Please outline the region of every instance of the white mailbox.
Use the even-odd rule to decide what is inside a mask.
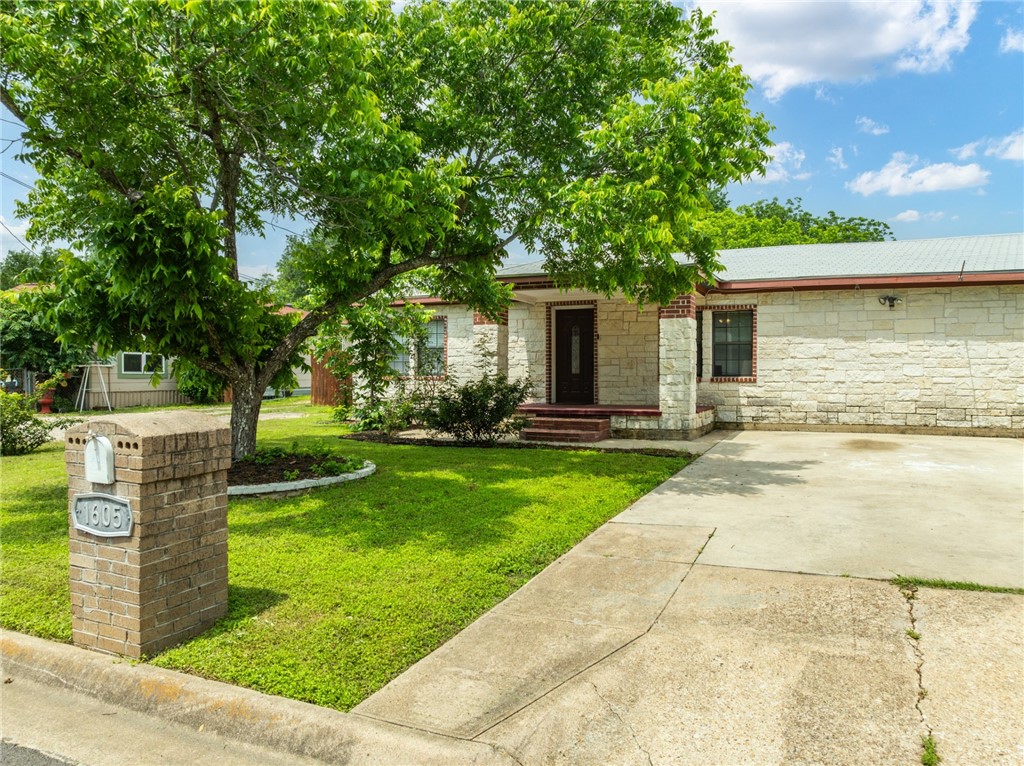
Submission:
[[[85,480],[100,484],[112,484],[114,480],[114,456],[112,444],[106,436],[92,435],[86,445],[84,453],[85,465]]]

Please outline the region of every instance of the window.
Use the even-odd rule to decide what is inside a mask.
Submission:
[[[425,337],[417,344],[416,365],[417,374],[424,376],[439,376],[445,374],[445,356],[444,351],[445,321],[441,319],[432,319],[427,324]]]
[[[410,358],[409,343],[407,338],[401,338],[400,341],[403,349],[394,355],[391,360],[391,368],[396,375],[403,376],[409,375],[410,369]]]
[[[712,325],[712,333],[713,377],[753,377],[753,310],[738,310],[736,311],[714,311]]]
[[[701,379],[703,372],[703,310],[696,310],[696,377]]]
[[[166,375],[167,370],[166,359],[161,355],[139,352],[122,352],[121,357],[121,373],[128,374],[151,375],[155,372]]]
[[[417,343],[413,352],[410,348],[411,344],[407,338],[400,339],[403,350],[394,355],[391,360],[391,367],[395,374],[401,376],[408,376],[414,373],[420,376],[440,376],[445,374],[445,340],[446,324],[443,318],[429,320],[426,326],[424,337]]]

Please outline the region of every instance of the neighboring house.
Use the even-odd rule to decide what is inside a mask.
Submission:
[[[535,387],[527,409],[536,415],[608,417],[613,434],[659,438],[689,437],[717,426],[741,428],[795,428],[1024,435],[1024,234],[924,240],[789,246],[721,251],[724,268],[716,283],[665,305],[640,308],[623,300],[556,288],[538,263],[505,268],[498,277],[514,286],[514,302],[498,324],[465,307],[427,298],[421,301],[434,310],[432,374],[442,370],[461,379],[473,376],[482,343],[511,378],[529,375]],[[402,373],[415,369],[414,360],[397,360]]]
[[[161,356],[142,352],[127,351],[118,353],[109,359],[94,362],[83,376],[85,388],[83,409],[106,409],[109,400],[110,406],[116,409],[139,406],[157,406],[186,403],[190,401],[185,395],[178,391],[177,383],[171,371],[171,361]],[[310,373],[296,368],[295,373],[299,386],[290,392],[301,396],[310,392]],[[162,377],[156,386],[151,385],[154,370],[160,372]],[[285,393],[268,389],[265,398]]]
[[[190,400],[177,390],[177,384],[170,372],[170,361],[162,356],[141,352],[127,351],[118,353],[107,359],[96,361],[83,370],[82,377],[84,391],[79,391],[76,405],[86,409],[105,409],[109,405],[116,409],[139,406],[155,406],[186,403]],[[152,384],[153,371],[161,372],[162,377],[155,388]]]

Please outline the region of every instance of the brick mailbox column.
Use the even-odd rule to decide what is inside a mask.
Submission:
[[[231,460],[230,430],[226,424],[209,416],[184,412],[100,416],[73,427],[66,432],[66,464],[69,482],[70,576],[74,644],[135,658],[160,651],[206,630],[227,611],[227,473]]]

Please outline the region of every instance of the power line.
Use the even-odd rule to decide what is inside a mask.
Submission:
[[[24,242],[0,219],[0,224],[7,233],[17,241],[24,248],[36,255],[39,255],[33,249]]]
[[[33,185],[28,184],[21,180],[4,172],[0,171],[0,176],[8,180],[18,184],[30,190],[34,189]]]

